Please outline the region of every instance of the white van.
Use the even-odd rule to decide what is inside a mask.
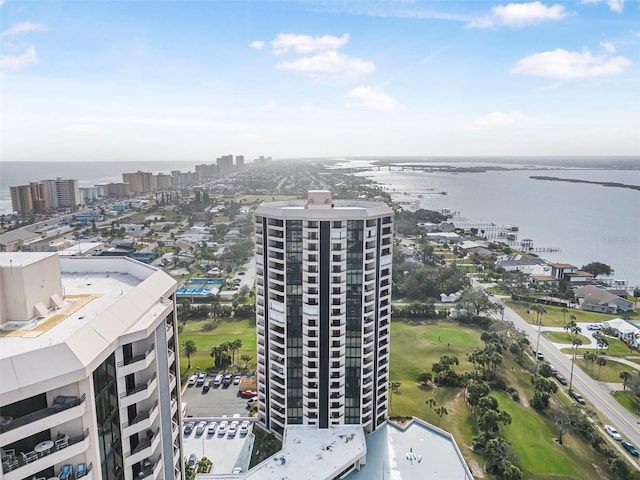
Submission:
[[[217,386],[221,385],[224,377],[223,376],[222,374],[219,374],[215,377],[214,381],[214,385]]]

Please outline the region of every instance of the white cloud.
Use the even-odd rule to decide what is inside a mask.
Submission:
[[[37,62],[37,56],[35,48],[33,46],[29,46],[22,55],[0,55],[0,69],[7,71],[18,71],[31,64]]]
[[[600,42],[600,45],[605,49],[607,53],[615,53],[616,49],[615,45],[609,42]]]
[[[8,36],[35,31],[43,31],[47,29],[44,25],[32,23],[32,22],[27,21],[15,25],[12,27],[2,32],[2,36]]]
[[[510,73],[560,79],[571,79],[620,74],[631,62],[628,58],[622,57],[594,56],[587,48],[581,52],[573,52],[562,49],[534,54],[520,59]]]
[[[526,117],[520,111],[513,111],[509,112],[493,112],[486,116],[475,120],[468,126],[473,129],[480,129],[503,128],[512,126],[525,120]]]
[[[315,73],[326,73],[338,78],[353,79],[361,78],[375,71],[375,66],[372,62],[357,58],[348,56],[332,50],[327,50],[310,57],[305,57],[291,61],[281,62],[276,65],[277,69]]]
[[[264,41],[255,41],[249,44],[250,48],[261,49],[264,47],[265,43]]]
[[[624,6],[625,0],[584,0],[580,3],[587,4],[595,4],[606,3],[609,8],[613,11],[617,13],[622,13]]]
[[[350,38],[349,34],[345,34],[340,37],[330,35],[326,35],[314,37],[309,35],[280,33],[275,39],[271,41],[271,45],[275,54],[282,54],[291,51],[301,54],[308,54],[316,52],[320,52],[330,50],[336,50],[347,44]]]
[[[385,112],[397,110],[401,108],[401,104],[395,99],[384,92],[380,87],[374,86],[361,85],[352,89],[348,94],[349,97],[357,101],[357,106],[376,111],[385,111]]]
[[[487,16],[481,17],[471,22],[469,26],[477,28],[490,28],[496,26],[523,27],[548,20],[560,20],[566,17],[565,7],[559,4],[555,4],[551,6],[547,6],[538,1],[527,3],[511,3],[504,5],[499,5],[492,8],[492,13]]]

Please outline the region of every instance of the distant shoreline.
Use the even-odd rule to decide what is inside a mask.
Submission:
[[[557,181],[575,183],[595,184],[607,187],[622,188],[636,190],[640,191],[640,185],[634,185],[618,183],[617,182],[591,181],[579,179],[562,178],[558,177],[542,176],[530,176],[529,178],[536,180]]]

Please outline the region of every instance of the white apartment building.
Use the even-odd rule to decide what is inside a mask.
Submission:
[[[175,280],[154,268],[127,258],[101,257],[60,257],[54,253],[0,253],[0,444],[2,459],[2,479],[7,480],[59,478],[69,480],[85,475],[87,479],[142,480],[181,480],[183,476],[179,370],[176,327]]]
[[[367,435],[386,421],[388,400],[393,224],[393,211],[383,203],[355,200],[333,200],[330,191],[309,191],[307,200],[265,202],[255,211],[256,257],[256,306],[257,314],[259,414],[261,425],[280,436],[288,424],[316,425],[321,429],[334,425],[361,425]]]

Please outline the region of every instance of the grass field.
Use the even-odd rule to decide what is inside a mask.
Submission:
[[[596,363],[586,362],[582,355],[576,357],[576,364],[580,366],[584,372],[596,380],[614,383],[623,383],[619,375],[622,371],[634,372],[633,368],[620,362],[616,362],[608,359],[606,365],[599,367]]]
[[[570,314],[576,317],[576,322],[590,322],[597,323],[606,321],[618,317],[615,315],[611,315],[585,311],[574,309],[568,309],[567,313],[563,314],[561,307],[546,305],[542,305],[547,312],[541,316],[542,325],[547,326],[564,327],[565,324],[570,321]],[[510,300],[506,300],[507,305],[514,310],[525,320],[530,324],[534,324],[536,317],[535,312],[529,310],[530,303]]]
[[[579,348],[578,351],[580,355],[586,351],[589,351],[598,354],[601,350],[605,355],[627,357],[631,360],[634,358],[639,358],[640,356],[638,352],[630,348],[622,341],[616,338],[606,337],[609,344],[608,348],[603,350]],[[560,350],[565,353],[571,353],[571,347],[563,348]]]
[[[211,347],[219,345],[224,342],[242,339],[242,348],[236,354],[236,369],[244,368],[244,363],[240,359],[241,355],[250,355],[252,358],[247,367],[255,369],[256,361],[256,340],[255,319],[223,320],[219,320],[215,329],[207,331],[206,326],[210,323],[211,319],[195,321],[188,321],[184,327],[178,327],[182,330],[178,338],[181,346],[185,340],[193,340],[197,347],[197,353],[191,357],[191,371],[187,370],[188,361],[183,355],[181,361],[181,373],[183,377],[197,369],[201,371],[213,370],[213,359],[210,355]]]
[[[640,402],[631,392],[627,391],[616,391],[613,395],[616,400],[630,412],[636,414],[640,420]]]
[[[433,364],[443,355],[457,356],[461,364],[454,367],[457,372],[470,371],[473,366],[466,358],[466,354],[482,344],[480,337],[482,331],[478,328],[447,321],[416,325],[395,321],[391,325],[391,347],[390,380],[401,384],[397,391],[390,392],[390,416],[417,416],[437,426],[438,420],[434,410],[425,402],[432,397],[438,406],[445,405],[449,413],[440,419],[440,427],[452,433],[467,462],[475,473],[480,473],[483,458],[471,450],[472,438],[478,434],[477,424],[464,402],[463,389],[427,387],[418,384],[416,377],[422,371],[430,372]],[[532,480],[566,480],[578,478],[599,478],[605,461],[595,454],[589,445],[569,434],[565,434],[563,447],[556,442],[557,432],[550,416],[536,412],[527,405],[532,393],[530,374],[513,363],[509,354],[505,353],[503,363],[498,369],[508,384],[519,391],[521,402],[513,401],[505,392],[492,392],[500,404],[500,409],[508,411],[512,416],[512,424],[503,428],[503,433],[519,456],[525,478]],[[213,360],[209,355],[211,346],[240,338],[243,342],[242,350],[236,354],[236,364],[241,367],[240,355],[246,354],[252,357],[249,367],[254,369],[256,352],[255,320],[220,320],[214,330],[206,330],[209,320],[189,321],[181,330],[179,342],[190,339],[195,341],[199,352],[191,358],[192,370],[186,373],[187,358],[181,357],[181,372],[183,376],[198,369],[211,370]],[[615,397],[630,410],[640,411],[640,407],[627,392],[618,392]],[[607,375],[617,375],[617,366],[611,362],[601,372],[602,379]],[[564,393],[558,393],[553,401],[567,405],[571,403]]]
[[[542,335],[550,340],[555,343],[565,343],[571,346],[573,337],[572,335],[566,332],[546,331],[542,331]],[[578,335],[577,338],[581,340],[585,344],[590,342],[586,337],[582,335]]]

